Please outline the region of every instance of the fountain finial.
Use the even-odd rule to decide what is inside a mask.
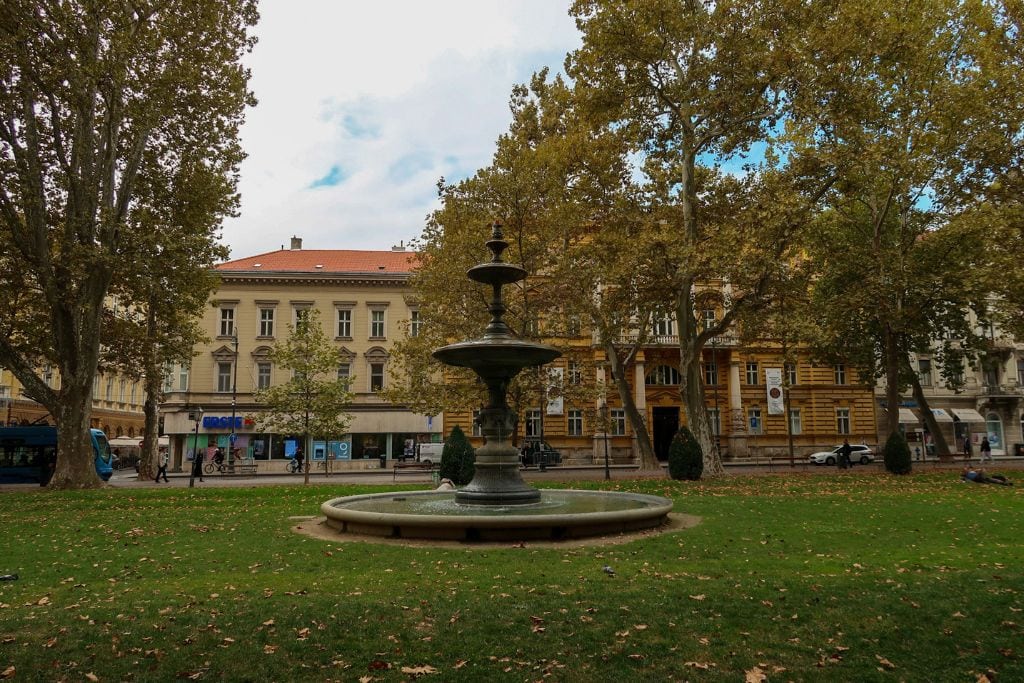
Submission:
[[[502,223],[498,219],[491,224],[491,239],[485,243],[486,247],[492,252],[492,263],[502,263],[502,254],[510,244],[503,239]]]

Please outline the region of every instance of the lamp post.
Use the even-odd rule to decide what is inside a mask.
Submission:
[[[605,480],[610,480],[610,471],[609,448],[608,441],[609,437],[608,430],[609,428],[607,403],[603,403],[599,409],[603,433],[604,449],[604,476]]]
[[[237,376],[239,361],[238,349],[239,343],[237,333],[237,328],[233,332],[232,340],[234,349],[234,362],[232,386],[231,414],[230,427],[228,458],[229,468],[233,468],[234,460],[234,448],[236,440],[235,424],[236,416]]]
[[[202,418],[203,410],[201,406],[196,408],[195,413],[195,429],[192,466],[190,470],[189,488],[193,488],[195,476],[196,468],[202,466],[202,462],[201,457],[198,451],[198,436],[199,426]]]

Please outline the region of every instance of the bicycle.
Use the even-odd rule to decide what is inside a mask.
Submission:
[[[214,461],[210,461],[204,464],[203,469],[204,473],[208,475],[212,474],[215,470],[219,473],[223,473],[227,471],[227,467],[223,462],[219,463]]]
[[[301,471],[301,466],[298,460],[292,457],[286,465],[286,471],[289,473],[296,473]]]

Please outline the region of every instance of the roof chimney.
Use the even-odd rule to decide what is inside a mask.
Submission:
[[[404,252],[405,250],[404,244],[401,240],[398,245],[393,245],[391,249],[392,252]]]
[[[297,237],[292,235],[291,239],[291,243],[290,250],[302,250],[302,238]]]

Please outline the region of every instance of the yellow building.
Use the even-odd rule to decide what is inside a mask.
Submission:
[[[115,374],[98,374],[94,380],[91,421],[92,428],[102,429],[111,440],[120,437],[128,439],[141,439],[144,429],[143,403],[145,398],[143,384]],[[36,424],[55,424],[55,420],[44,406],[25,395],[22,385],[8,369],[0,368],[0,426]],[[52,389],[60,389],[60,374],[48,364],[39,369],[39,377]]]
[[[777,344],[740,345],[734,337],[719,337],[704,350],[702,371],[706,402],[724,460],[789,461],[791,439],[795,461],[804,462],[808,453],[840,445],[844,439],[877,447],[875,405],[871,386],[860,383],[854,369],[843,365],[817,365],[802,357],[787,365]],[[635,463],[638,453],[633,432],[614,386],[603,350],[583,344],[586,357],[562,358],[554,363],[569,383],[584,367],[603,390],[593,403],[575,404],[553,401],[520,414],[519,438],[543,436],[568,462],[582,464],[603,463],[606,447],[611,461],[618,463]],[[672,437],[684,422],[679,392],[679,355],[674,320],[663,320],[656,325],[656,334],[624,371],[634,403],[647,424],[658,460],[666,460]],[[457,424],[478,444],[482,442],[468,412],[445,414],[447,428]],[[598,419],[603,404],[607,404],[610,429],[606,436]]]
[[[301,440],[301,435],[255,433],[252,420],[245,417],[261,410],[253,398],[255,390],[284,381],[268,358],[272,347],[305,310],[316,309],[329,337],[334,339],[343,356],[338,375],[350,377],[355,399],[351,409],[350,432],[313,445],[311,455],[314,462],[322,455],[334,456],[333,469],[379,467],[378,456],[399,457],[408,440],[426,440],[442,432],[441,418],[416,414],[404,407],[386,403],[377,392],[390,383],[389,352],[395,340],[418,331],[419,309],[409,302],[408,280],[417,255],[398,246],[389,251],[303,250],[300,238],[292,238],[291,248],[236,260],[216,266],[223,282],[211,298],[200,323],[211,342],[197,346],[191,365],[168,369],[163,405],[164,430],[171,440],[172,469],[179,469],[196,447],[204,454],[220,446],[226,453],[234,431],[238,457],[254,459],[261,471],[282,469]]]

